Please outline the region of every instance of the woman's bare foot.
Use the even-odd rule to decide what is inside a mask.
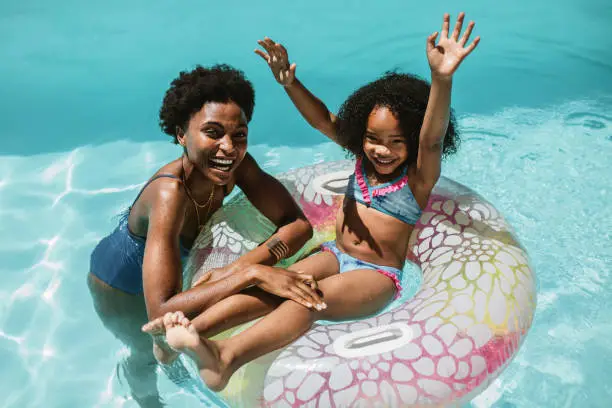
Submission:
[[[168,320],[164,319],[166,333],[166,339],[170,347],[177,351],[185,353],[195,361],[200,372],[200,376],[210,389],[214,391],[221,391],[227,384],[229,371],[226,369],[227,365],[220,359],[220,351],[215,342],[200,337],[194,326],[189,320],[182,316],[179,323],[175,323],[175,319]]]
[[[162,317],[153,320],[143,326],[142,331],[151,335],[153,342],[153,353],[157,361],[163,364],[170,364],[177,358],[179,353],[171,348],[166,342],[165,338],[166,330],[165,320],[168,320],[168,325],[172,322],[178,322],[184,318],[183,313],[179,312],[177,313],[167,313]],[[186,323],[190,322],[186,319]]]

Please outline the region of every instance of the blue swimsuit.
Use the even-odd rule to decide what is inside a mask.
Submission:
[[[372,187],[368,184],[362,159],[357,159],[355,172],[350,176],[347,187],[346,198],[354,200],[398,219],[410,225],[416,224],[422,212],[408,184],[407,171],[406,167],[398,178],[388,183]],[[392,267],[378,265],[363,261],[340,251],[337,247],[335,242],[331,241],[322,244],[322,250],[333,253],[339,261],[339,273],[357,269],[371,269],[383,274],[393,280],[397,289],[396,297],[400,295],[401,290],[402,270]]]
[[[130,294],[143,294],[142,268],[145,246],[145,238],[135,235],[129,230],[128,217],[132,207],[144,190],[150,183],[158,178],[167,177],[181,180],[177,176],[170,174],[159,174],[149,180],[141,190],[130,208],[122,214],[118,225],[112,233],[101,240],[91,254],[90,263],[90,272],[98,278],[110,286]],[[182,262],[188,256],[189,250],[180,244],[180,253]]]

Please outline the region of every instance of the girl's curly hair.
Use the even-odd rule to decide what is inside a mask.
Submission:
[[[386,107],[393,113],[398,120],[407,144],[408,154],[407,165],[416,163],[418,152],[420,131],[422,126],[430,90],[430,83],[414,75],[394,72],[387,72],[378,79],[358,89],[344,102],[339,111],[337,119],[337,133],[340,144],[351,153],[358,157],[363,156],[363,141],[370,113],[377,107]],[[459,143],[459,137],[453,112],[451,111],[449,123],[442,147],[442,157],[455,153]]]

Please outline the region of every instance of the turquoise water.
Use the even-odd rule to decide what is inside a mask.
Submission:
[[[443,11],[459,12],[451,1],[425,2],[310,1],[297,4],[275,1],[255,5],[250,2],[184,2],[139,1],[90,4],[69,0],[51,3],[39,1],[0,3],[0,110],[3,124],[0,151],[0,262],[0,407],[134,407],[113,370],[125,351],[97,320],[85,284],[89,254],[96,242],[113,227],[113,216],[131,202],[142,182],[163,163],[181,154],[156,127],[156,114],[167,84],[179,71],[200,63],[227,62],[244,69],[257,88],[257,105],[251,129],[251,153],[272,173],[316,162],[344,158],[343,153],[305,125],[252,50],[257,39],[267,35],[284,42],[298,66],[298,76],[334,110],[351,90],[391,67],[427,75],[424,38],[437,28]],[[475,189],[496,205],[511,222],[531,256],[539,280],[539,301],[534,326],[510,368],[470,405],[477,407],[607,407],[612,399],[609,362],[612,358],[612,301],[610,233],[612,226],[610,212],[612,161],[612,4],[604,0],[537,2],[522,0],[501,4],[472,0],[461,3],[469,18],[475,19],[483,42],[457,74],[453,99],[465,140],[458,155],[447,162],[443,173]],[[171,407],[197,407],[195,400],[162,379],[161,386]]]

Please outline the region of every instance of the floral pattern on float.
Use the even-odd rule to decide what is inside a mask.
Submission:
[[[436,187],[412,235],[407,260],[420,266],[423,273],[423,283],[418,293],[391,311],[358,322],[317,325],[299,339],[283,349],[260,358],[239,369],[221,395],[231,406],[297,407],[402,406],[453,405],[467,402],[479,393],[509,364],[530,328],[536,303],[535,280],[527,255],[510,227],[493,205],[468,188],[443,177]],[[231,262],[269,237],[276,227],[252,207],[243,194],[235,196],[213,216],[195,244],[185,272],[185,288],[206,270]],[[353,161],[339,161],[301,168],[276,176],[289,190],[313,225],[315,235],[297,254],[280,264],[286,266],[307,255],[324,242],[335,239],[335,214],[342,204],[344,189],[354,166]],[[246,329],[251,323],[220,334],[218,338],[228,337]],[[192,381],[200,381],[196,373]]]

